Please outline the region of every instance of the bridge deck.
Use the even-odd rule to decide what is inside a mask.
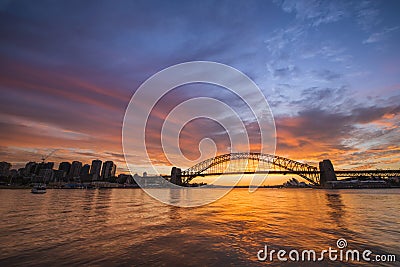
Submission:
[[[367,176],[400,176],[400,170],[340,170],[335,171],[336,177],[346,177]],[[320,171],[292,171],[280,170],[278,171],[274,170],[269,171],[261,171],[253,172],[255,171],[245,172],[228,172],[206,173],[196,175],[202,177],[206,176],[227,175],[252,174],[284,174],[282,175],[293,174],[297,175],[300,174],[320,174]],[[190,177],[190,174],[182,174],[182,177]]]

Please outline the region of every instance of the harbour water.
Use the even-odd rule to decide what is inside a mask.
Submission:
[[[341,238],[346,239],[348,249],[371,250],[374,254],[395,255],[397,262],[373,263],[382,266],[400,266],[400,189],[330,190],[300,189],[262,189],[250,194],[247,189],[234,189],[226,196],[212,204],[195,208],[180,208],[163,204],[150,197],[140,189],[61,190],[49,189],[44,195],[32,195],[29,190],[0,190],[0,266],[74,266],[79,265],[102,266],[258,266],[273,265],[314,266],[322,263],[288,261],[284,263],[277,260],[260,262],[256,254],[267,245],[270,249],[297,250],[312,249],[318,251],[331,247],[337,249],[336,241]],[[370,266],[371,262],[343,262],[326,260],[321,264],[325,266],[361,265]]]

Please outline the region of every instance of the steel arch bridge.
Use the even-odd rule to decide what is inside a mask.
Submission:
[[[270,154],[254,153],[249,153],[246,152],[242,153],[233,153],[220,155],[203,161],[181,172],[182,182],[187,185],[192,179],[198,176],[224,175],[235,174],[296,174],[315,185],[320,184],[320,173],[317,167],[312,166],[286,158]],[[282,169],[279,171],[273,171],[270,167]],[[229,167],[227,167],[227,163],[229,163]]]

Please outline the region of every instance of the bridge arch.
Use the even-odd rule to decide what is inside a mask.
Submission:
[[[279,156],[269,154],[257,153],[249,153],[246,152],[242,153],[233,153],[220,155],[203,161],[183,171],[182,172],[183,183],[188,183],[197,176],[202,176],[216,174],[228,174],[231,172],[216,171],[217,168],[227,162],[234,161],[239,161],[248,162],[243,166],[247,166],[249,160],[267,163],[267,166],[275,166],[283,169],[291,173],[296,174],[305,179],[313,184],[317,185],[320,183],[320,179],[318,168],[310,165]],[[257,171],[249,172],[250,173],[264,172],[265,173],[270,170],[260,168],[258,164]],[[242,169],[238,172],[247,173],[245,169]]]

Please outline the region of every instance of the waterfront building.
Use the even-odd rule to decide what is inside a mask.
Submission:
[[[80,173],[80,177],[81,181],[89,181],[89,174],[90,166],[89,164],[85,164],[81,169]]]
[[[114,161],[108,161],[104,162],[101,175],[102,179],[102,180],[106,180],[110,178],[115,176],[116,169],[116,165],[112,162]]]
[[[25,171],[24,176],[29,177],[33,174],[35,173],[37,163],[35,162],[28,162],[25,166]]]
[[[44,163],[46,162],[42,162],[37,164],[36,165],[34,173],[37,175],[39,175],[40,171],[44,169],[53,169],[54,165],[54,162],[50,162]]]
[[[10,169],[12,165],[10,163],[6,162],[0,162],[0,177],[7,177],[9,175]]]
[[[90,176],[91,176],[93,181],[99,180],[100,179],[100,175],[102,163],[102,161],[97,159],[98,160],[93,160],[92,163],[90,171]]]
[[[81,169],[80,174],[82,176],[88,176],[89,174],[90,166],[89,164],[85,164]]]
[[[133,178],[132,175],[126,174],[119,174],[118,177],[117,182],[121,184],[136,184],[136,183]]]
[[[54,174],[52,169],[41,169],[39,172],[38,179],[40,180],[37,182],[48,182],[53,181],[53,178]]]
[[[64,177],[68,174],[69,174],[71,167],[71,163],[69,162],[61,162],[59,165],[58,171],[59,170],[64,172],[63,177]]]
[[[71,168],[68,176],[71,178],[78,178],[80,177],[80,173],[82,166],[82,162],[77,161],[73,161],[71,165]]]
[[[65,180],[66,176],[67,173],[63,170],[54,170],[53,173],[54,173],[53,178],[54,182],[63,182]]]

